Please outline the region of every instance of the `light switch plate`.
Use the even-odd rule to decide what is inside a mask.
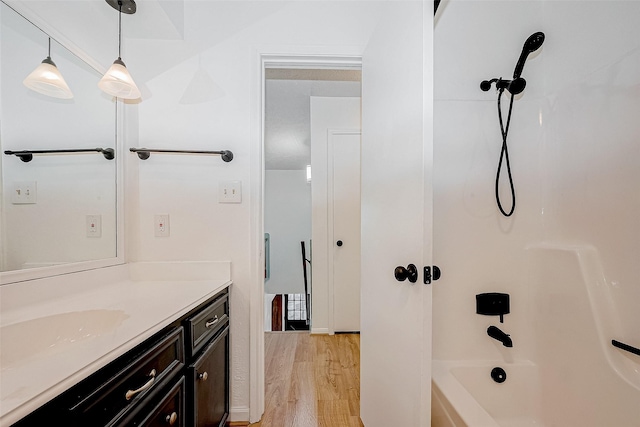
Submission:
[[[219,184],[219,203],[242,203],[242,181],[221,181]]]

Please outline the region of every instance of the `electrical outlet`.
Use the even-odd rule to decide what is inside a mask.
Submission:
[[[242,199],[242,181],[224,181],[219,183],[219,203],[241,203]]]
[[[169,237],[170,233],[169,226],[169,214],[156,214],[155,217],[154,227],[155,233],[155,237]]]
[[[35,204],[37,201],[37,181],[30,181],[28,182],[17,182],[13,184],[12,199],[11,197],[12,204]]]
[[[101,215],[86,215],[86,233],[87,237],[94,238],[101,238]]]

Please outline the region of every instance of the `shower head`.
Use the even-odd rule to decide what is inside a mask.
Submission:
[[[523,70],[524,64],[529,54],[539,49],[542,45],[545,39],[544,33],[540,32],[536,32],[529,37],[525,42],[522,51],[515,68],[513,76],[514,80],[521,77],[520,76]]]
[[[533,52],[540,48],[545,40],[545,36],[543,32],[536,32],[529,37],[525,42],[523,48],[529,52]]]
[[[521,53],[515,68],[512,80],[504,80],[501,78],[496,78],[489,80],[482,81],[480,85],[481,90],[486,91],[490,90],[492,84],[496,83],[496,89],[501,90],[500,94],[505,89],[509,91],[512,95],[516,95],[522,93],[526,86],[526,81],[521,75],[526,60],[529,54],[539,49],[542,45],[545,39],[544,33],[540,32],[536,32],[527,38],[525,42]]]

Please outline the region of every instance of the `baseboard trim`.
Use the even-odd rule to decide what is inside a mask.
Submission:
[[[328,328],[312,328],[310,333],[312,334],[316,334],[320,335],[320,334],[324,335],[328,335],[329,333],[329,332]]]
[[[244,406],[238,407],[231,407],[230,410],[229,421],[230,419],[229,426],[247,426],[251,423],[249,422],[250,418],[250,412],[248,407]]]

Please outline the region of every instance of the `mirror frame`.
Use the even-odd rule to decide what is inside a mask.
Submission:
[[[116,168],[115,180],[116,190],[116,251],[116,257],[89,261],[75,262],[54,266],[0,272],[0,285],[5,285],[90,270],[124,264],[125,260],[124,225],[124,173],[125,153],[123,140],[124,128],[124,102],[116,99],[114,116],[116,128],[115,154]],[[99,74],[104,74],[106,69],[84,51],[43,19],[24,2],[13,0],[0,0],[5,5],[20,15],[28,22],[33,25],[87,64]]]

